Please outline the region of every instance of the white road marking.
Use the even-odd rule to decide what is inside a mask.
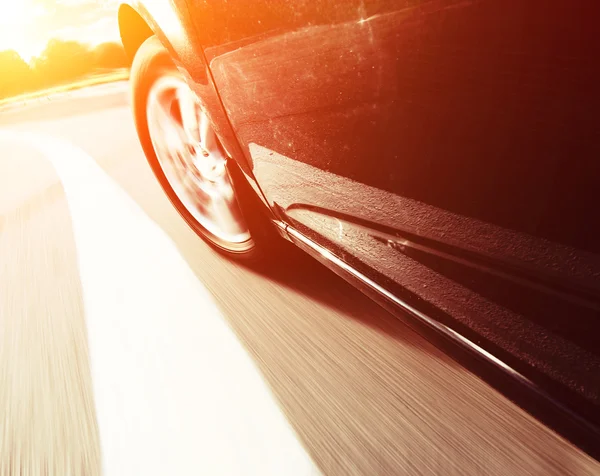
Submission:
[[[318,470],[300,444],[254,364],[223,319],[210,294],[198,280],[166,234],[84,152],[67,142],[45,135],[0,131],[0,141],[17,140],[39,145],[39,149],[51,160],[63,184],[71,212],[83,290],[95,401],[99,427],[104,475],[185,475],[189,474],[226,475],[295,475],[318,474]]]

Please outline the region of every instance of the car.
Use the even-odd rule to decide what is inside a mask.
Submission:
[[[304,1],[167,0],[123,3],[117,16],[123,45],[131,60],[132,107],[139,139],[154,174],[178,212],[201,238],[225,256],[249,262],[274,259],[277,238],[289,240],[416,326],[455,343],[571,412],[597,430],[600,400],[600,250],[598,210],[600,182],[600,61],[600,44],[597,40],[598,3],[583,0],[475,1],[308,0]],[[284,266],[285,254],[275,259]]]

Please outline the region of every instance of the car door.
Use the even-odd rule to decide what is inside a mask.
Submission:
[[[600,46],[596,33],[597,3],[584,1],[438,0],[295,1],[189,0],[212,75],[233,128],[265,196],[281,218],[396,295],[510,360],[516,355],[515,365],[524,362],[554,382],[573,391],[594,407],[600,402],[600,382],[598,378],[600,267],[597,203],[600,182],[599,97],[598,93]]]

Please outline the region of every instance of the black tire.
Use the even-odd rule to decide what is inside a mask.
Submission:
[[[195,233],[216,250],[229,257],[247,262],[267,262],[265,251],[276,238],[272,223],[258,208],[262,203],[246,180],[242,172],[232,159],[228,160],[227,169],[234,188],[235,195],[249,231],[251,243],[245,242],[246,249],[241,250],[231,246],[211,233],[196,220],[179,199],[167,179],[161,167],[150,138],[147,115],[147,105],[149,94],[154,83],[164,75],[181,75],[167,51],[156,37],[152,36],[145,41],[137,51],[132,65],[130,77],[132,105],[137,133],[144,152],[153,172],[167,196],[180,214]]]

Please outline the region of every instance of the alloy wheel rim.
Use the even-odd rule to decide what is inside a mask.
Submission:
[[[221,148],[208,119],[201,109],[198,98],[183,79],[175,76],[163,76],[154,83],[150,90],[147,106],[147,119],[150,138],[161,169],[174,193],[190,215],[211,235],[221,242],[226,242],[229,247],[242,250],[252,247],[251,237],[238,204],[232,182],[226,168],[226,157]]]

